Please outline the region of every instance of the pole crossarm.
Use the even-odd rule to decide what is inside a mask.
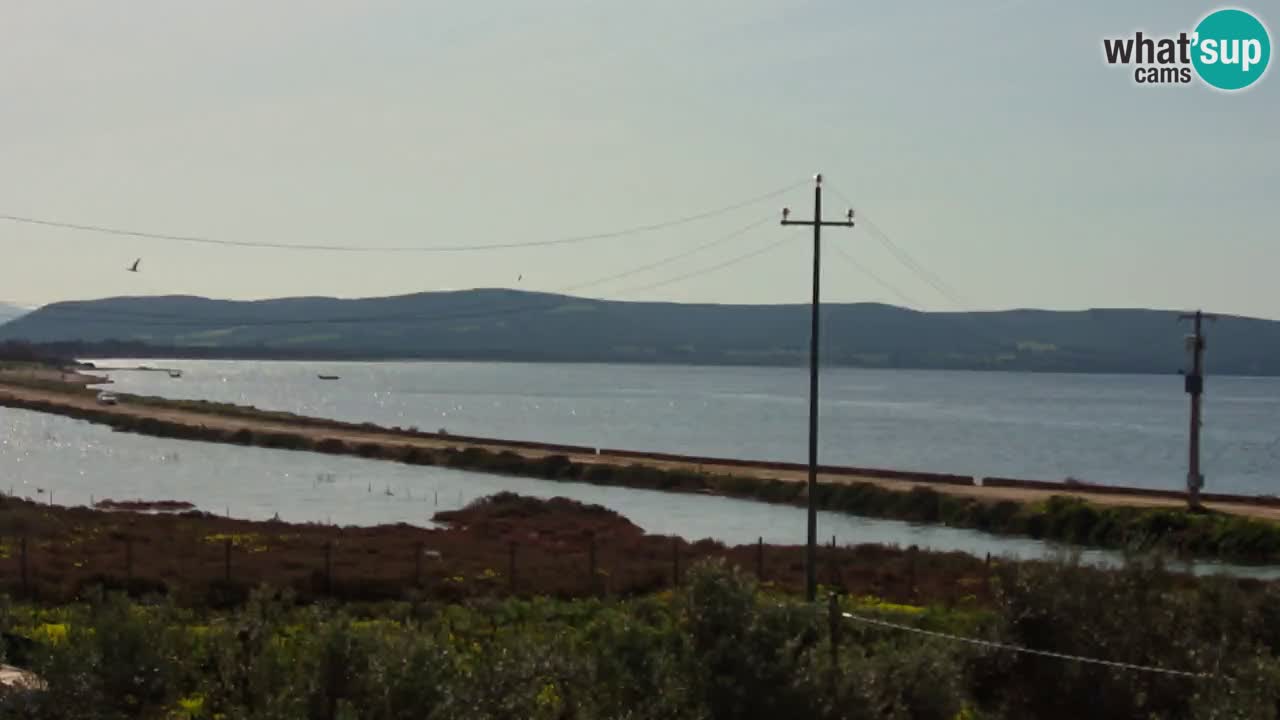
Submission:
[[[841,221],[823,221],[817,222],[810,220],[794,220],[784,219],[781,224],[785,226],[795,225],[798,226],[814,226],[816,225],[824,227],[854,227],[854,223],[852,219]]]

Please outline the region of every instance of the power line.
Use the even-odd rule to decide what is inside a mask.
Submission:
[[[989,313],[977,314],[969,303],[940,277],[926,268],[872,221],[861,215],[861,225],[888,250],[901,264],[931,287],[949,303],[976,331],[975,337],[997,349],[1003,350],[1012,345],[989,332],[996,330],[1005,331],[1010,329]],[[847,202],[852,203],[839,189],[833,188],[834,192]]]
[[[664,258],[654,262],[624,271],[586,283],[567,287],[554,291],[560,293],[569,292],[627,277],[674,262],[741,236],[746,233],[772,220],[772,215],[758,220],[734,232],[684,252]]]
[[[424,315],[420,313],[407,313],[303,319],[262,320],[231,318],[188,318],[172,313],[154,313],[69,306],[43,308],[47,312],[91,318],[97,317],[125,320],[138,320],[135,324],[146,327],[181,326],[222,326],[249,327],[334,324],[349,324],[392,321],[416,321],[425,323],[463,319],[481,319],[559,307],[564,301],[560,297],[552,301],[495,308],[473,303],[463,307],[457,312],[439,315]],[[742,236],[770,221],[770,216],[755,221],[711,241],[674,255],[617,273],[554,290],[547,294],[565,293],[601,284],[659,267]],[[774,247],[770,246],[737,256],[713,266],[621,292],[632,292],[671,284],[716,271],[759,254]]]
[[[939,277],[917,261],[872,221],[864,218],[863,223],[864,228],[880,241],[899,261],[913,271],[940,294],[960,308],[968,308],[972,306]]]
[[[1146,672],[1198,679],[1211,678],[1210,674],[1134,664],[1028,648],[1014,645],[943,633],[843,612],[842,617],[861,623],[913,633],[944,640],[969,644],[982,647],[1075,662],[1100,665],[1125,670]]]
[[[624,289],[618,294],[628,294],[645,291],[677,283],[692,277],[709,274],[770,251],[786,243],[788,239],[782,239],[750,252],[737,256],[718,264],[662,281]]]
[[[948,301],[953,308],[971,325],[977,338],[997,349],[1007,349],[1010,343],[993,334],[993,332],[1008,331],[1008,327],[994,316],[985,313],[979,314],[955,291],[940,278],[916,261],[911,256],[870,220],[864,218],[863,225],[909,270],[923,280]]]
[[[931,286],[937,292],[959,309],[967,309],[971,306],[952,288],[939,277],[917,261],[876,224],[859,210],[860,225],[889,251],[902,264]],[[837,188],[832,190],[852,207],[852,201]]]
[[[918,303],[906,294],[858,261],[851,255],[838,245],[831,246],[841,258],[861,273],[897,297],[909,307],[921,307]]]
[[[634,226],[618,230],[537,241],[472,245],[412,246],[369,246],[271,243],[222,239],[200,236],[169,234],[6,214],[0,214],[1,221],[66,229],[117,236],[232,247],[302,251],[369,253],[436,253],[502,250],[563,245],[616,238],[661,230],[721,215],[774,198],[802,185],[802,181],[741,201],[713,209],[669,220]]]

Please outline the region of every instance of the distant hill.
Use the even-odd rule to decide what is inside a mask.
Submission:
[[[0,326],[29,312],[26,308],[8,304],[0,303]]]
[[[60,344],[55,350],[87,356],[162,356],[275,358],[438,359],[796,365],[807,362],[809,324],[808,305],[724,305],[605,301],[509,290],[473,290],[351,300],[309,297],[240,302],[185,296],[115,298],[47,305],[0,328],[0,339]],[[824,307],[823,364],[868,367],[1099,372],[1174,373],[1185,365],[1184,334],[1187,330],[1172,311],[1113,309],[1071,312],[1032,310],[972,313],[920,312],[878,304],[832,304]],[[1209,326],[1209,367],[1216,374],[1280,375],[1280,322],[1228,316]]]

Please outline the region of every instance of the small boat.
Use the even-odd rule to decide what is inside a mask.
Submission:
[[[338,380],[340,376],[334,375],[329,375],[321,374],[317,377],[322,380]]]
[[[103,405],[114,405],[118,404],[118,397],[112,393],[103,391],[105,392],[99,392],[97,396],[97,403]]]
[[[167,375],[171,378],[182,378],[182,370],[169,370]]]

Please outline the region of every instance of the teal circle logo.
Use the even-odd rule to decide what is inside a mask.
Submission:
[[[1195,30],[1192,62],[1201,79],[1210,86],[1222,90],[1231,91],[1244,89],[1258,81],[1266,71],[1271,53],[1271,41],[1267,29],[1260,20],[1250,13],[1239,9],[1221,9],[1208,15],[1200,21]]]

